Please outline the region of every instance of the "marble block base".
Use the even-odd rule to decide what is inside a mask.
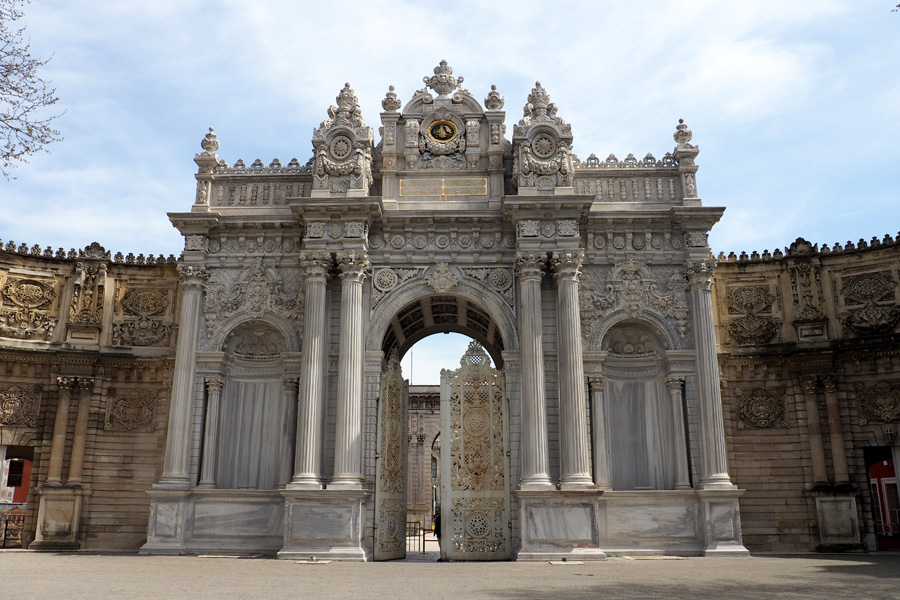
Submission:
[[[30,550],[53,551],[70,551],[80,549],[81,545],[76,539],[80,522],[80,516],[83,496],[87,494],[87,490],[80,487],[54,486],[45,485],[39,491],[38,523],[35,539],[29,546]]]
[[[283,547],[276,553],[279,558],[308,560],[321,559],[348,561],[372,561],[372,550],[364,544],[365,518],[365,505],[371,494],[365,490],[300,490],[290,489],[281,491],[285,502]]]

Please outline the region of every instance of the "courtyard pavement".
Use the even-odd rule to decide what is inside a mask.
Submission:
[[[207,600],[252,599],[445,599],[464,600],[663,598],[764,599],[900,599],[900,555],[881,554],[846,556],[833,555],[733,558],[645,559],[620,558],[582,564],[516,563],[445,563],[428,560],[412,560],[383,563],[335,563],[304,564],[286,560],[45,553],[22,551],[0,551],[0,594],[1,598],[38,600],[173,599]]]

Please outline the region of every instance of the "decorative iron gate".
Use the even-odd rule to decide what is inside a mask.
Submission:
[[[509,464],[506,449],[508,434],[502,373],[491,367],[488,355],[478,343],[472,342],[461,360],[461,367],[454,371],[443,371],[441,379],[442,427],[441,438],[445,440],[441,459],[442,517],[441,554],[445,560],[504,560],[510,558]]]
[[[376,464],[376,529],[374,551],[374,560],[381,561],[406,557],[407,467],[407,425],[408,383],[403,379],[398,354],[392,353],[382,376],[381,395],[379,406],[377,444],[379,457]]]

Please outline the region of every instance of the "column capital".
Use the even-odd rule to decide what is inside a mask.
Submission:
[[[185,291],[200,292],[203,284],[206,280],[208,276],[205,265],[193,265],[179,264],[177,268],[180,280],[184,287]]]
[[[588,376],[589,384],[592,392],[597,391],[602,391],[605,384],[606,378],[604,375],[595,375],[593,376]]]
[[[548,265],[553,269],[555,279],[566,278],[571,278],[577,281],[580,275],[584,257],[584,249],[576,249],[553,252]]]
[[[666,383],[667,387],[670,392],[675,391],[681,391],[685,378],[683,375],[670,375],[666,377]]]
[[[355,250],[351,251],[340,251],[336,253],[336,261],[343,280],[353,280],[354,278],[361,282],[366,276],[371,264],[367,253],[360,251]]]
[[[58,385],[60,390],[70,391],[75,383],[75,378],[66,376],[58,376],[57,379]]]
[[[803,376],[801,379],[801,385],[802,389],[805,394],[811,395],[815,394],[817,385],[817,376],[813,375],[809,376]]]
[[[307,251],[300,254],[300,264],[306,277],[309,278],[327,278],[328,272],[334,263],[330,252],[322,251]]]
[[[827,394],[832,394],[836,393],[836,378],[832,375],[825,375],[822,379],[826,395]]]
[[[299,380],[294,377],[285,377],[282,379],[282,383],[284,391],[288,393],[296,393],[299,388]]]
[[[711,260],[709,261],[703,261],[699,263],[689,263],[686,273],[690,283],[691,290],[703,290],[707,291],[711,290],[712,277],[715,269],[715,261]]]
[[[93,377],[77,377],[77,386],[80,391],[85,391],[89,392],[93,391],[94,379]]]
[[[206,386],[209,393],[220,393],[224,386],[225,382],[223,378],[219,377],[206,377],[205,382]]]
[[[547,261],[547,254],[543,251],[532,251],[518,251],[516,255],[516,270],[521,278],[526,279],[536,277],[540,278]]]

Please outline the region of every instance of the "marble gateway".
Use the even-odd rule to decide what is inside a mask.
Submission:
[[[783,252],[713,258],[706,237],[725,209],[701,204],[691,130],[679,120],[672,149],[661,156],[580,159],[572,153],[573,129],[540,83],[535,84],[509,134],[503,98],[495,87],[478,100],[443,60],[405,103],[391,86],[382,103],[378,141],[347,84],[313,135],[309,161],[224,163],[213,128],[201,141],[193,206],[168,216],[186,240],[181,258],[112,255],[97,244],[70,252],[6,243],[0,261],[0,450],[34,460],[24,539],[34,549],[119,549],[151,554],[231,553],[364,561],[403,557],[408,506],[428,507],[407,479],[410,446],[419,441],[399,360],[417,341],[436,332],[461,332],[476,340],[456,368],[450,363],[441,383],[439,475],[444,557],[471,560],[601,559],[611,554],[744,555],[750,550],[877,549],[891,538],[891,519],[870,487],[870,466],[892,459],[900,411],[898,245],[891,237],[830,248],[798,240]]]

